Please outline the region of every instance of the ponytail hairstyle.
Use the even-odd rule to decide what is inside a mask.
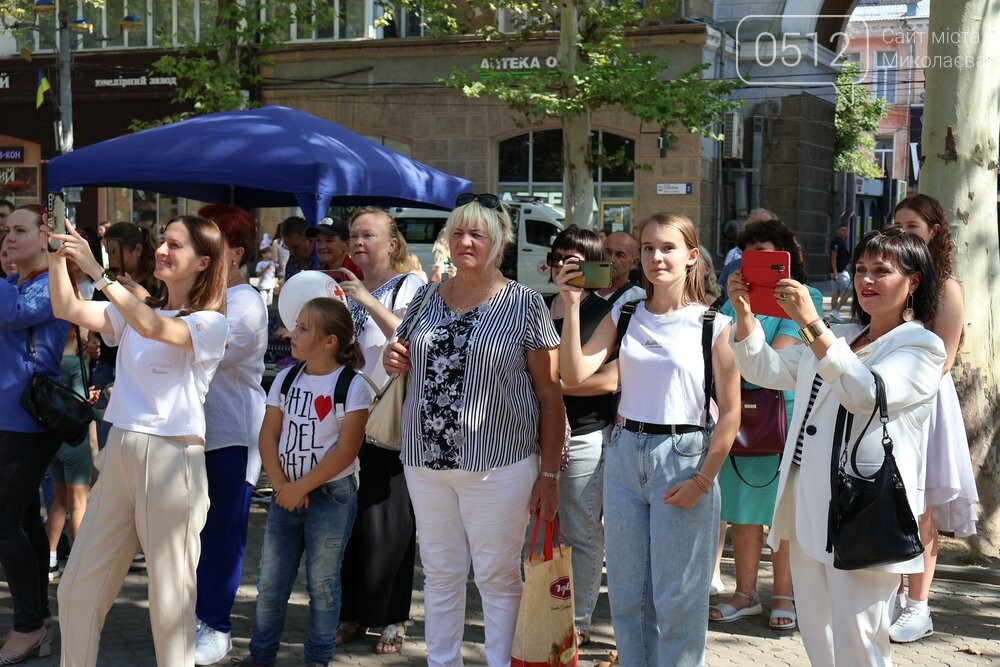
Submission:
[[[186,304],[178,314],[180,316],[199,311],[214,311],[225,314],[227,279],[227,266],[223,255],[224,249],[223,236],[217,225],[211,221],[201,217],[190,215],[183,215],[172,219],[166,224],[165,231],[171,224],[184,224],[190,236],[192,247],[196,255],[208,257],[210,261],[207,268],[198,274],[187,297]],[[154,307],[165,307],[169,298],[168,289],[165,285],[161,299],[152,299],[147,303]]]
[[[650,225],[655,225],[674,228],[680,232],[688,251],[699,248],[699,241],[696,227],[690,219],[682,215],[670,213],[657,213],[642,221],[638,229],[638,237],[641,241],[645,228]],[[708,304],[705,289],[705,283],[701,268],[701,262],[697,261],[686,267],[686,271],[683,295],[686,304],[699,303]],[[654,288],[643,271],[643,285],[649,298]]]
[[[310,300],[302,306],[302,311],[310,313],[312,317],[312,325],[322,331],[324,335],[331,335],[336,336],[338,343],[335,358],[337,363],[357,370],[364,366],[364,358],[361,346],[354,337],[354,326],[347,307],[340,301],[327,297],[319,297]]]
[[[412,270],[408,258],[409,253],[406,240],[399,232],[395,219],[385,210],[372,206],[366,206],[355,210],[348,219],[347,224],[349,230],[357,219],[364,215],[374,215],[383,219],[385,223],[385,228],[389,238],[396,241],[396,248],[390,252],[389,258],[390,265],[395,273],[406,273]]]
[[[156,249],[149,231],[131,222],[119,222],[110,226],[105,233],[105,238],[116,238],[121,240],[124,247],[132,251],[136,246],[140,246],[141,250],[137,275],[131,277],[145,285],[145,281],[152,280],[158,285],[157,279],[153,276],[156,262],[155,253]]]

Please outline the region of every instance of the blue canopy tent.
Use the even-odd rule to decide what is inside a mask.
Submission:
[[[140,189],[216,203],[231,203],[245,208],[298,206],[313,225],[334,205],[418,206],[440,209],[452,209],[457,195],[470,189],[470,181],[440,171],[395,152],[334,123],[292,108],[268,106],[257,109],[210,114],[93,144],[51,160],[47,172],[47,190],[54,193],[70,186],[101,186]]]

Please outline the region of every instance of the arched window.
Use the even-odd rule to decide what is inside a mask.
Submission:
[[[562,131],[557,129],[532,131],[501,141],[499,145],[499,174],[498,191],[501,195],[541,197],[550,203],[559,206],[563,206],[562,143]],[[635,143],[632,139],[598,129],[592,133],[594,151],[607,156],[619,155],[630,162],[610,167],[598,166],[593,169],[595,202],[610,199],[632,199],[634,195],[634,177],[631,163],[635,156]]]

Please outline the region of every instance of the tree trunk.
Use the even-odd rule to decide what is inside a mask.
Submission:
[[[566,212],[565,223],[588,229],[593,227],[593,202],[594,190],[592,172],[587,159],[591,152],[591,118],[589,109],[583,109],[579,112],[564,115],[562,119],[564,198]],[[580,31],[580,17],[578,0],[560,0],[560,40],[557,54],[560,70],[560,85],[564,93],[564,98],[571,100],[576,97],[577,87],[575,79],[580,57],[578,46]]]
[[[1000,317],[1000,246],[997,223],[997,139],[1000,134],[1000,70],[993,52],[1000,26],[995,4],[988,0],[954,0],[931,3],[928,52],[930,66],[926,70],[926,102],[922,137],[923,163],[919,184],[920,191],[939,199],[948,215],[956,245],[955,267],[966,297],[964,339],[953,371],[964,415],[981,504],[978,545],[981,550],[994,557],[1000,549]]]

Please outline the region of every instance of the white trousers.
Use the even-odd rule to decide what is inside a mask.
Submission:
[[[196,573],[200,552],[200,533],[206,519],[209,504],[203,445],[195,438],[155,436],[112,428],[105,448],[95,463],[102,473],[92,492],[86,513],[58,589],[62,667],[92,667],[96,666],[101,631],[134,557],[140,546],[146,554],[150,619],[157,664],[166,667],[194,666]]]
[[[789,541],[791,567],[799,628],[812,667],[888,667],[892,665],[889,635],[891,603],[899,585],[900,575],[869,569],[844,571],[818,561],[804,552],[794,537]],[[794,477],[787,482],[794,487]],[[794,465],[792,475],[798,475]]]
[[[435,667],[460,667],[463,663],[461,648],[464,628],[467,582],[470,564],[474,566],[475,580],[482,599],[485,631],[485,653],[489,667],[510,666],[513,637],[522,590],[520,567],[521,548],[529,517],[528,500],[539,469],[538,456],[531,456],[510,466],[482,472],[455,470],[436,471],[425,468],[406,466],[405,475],[415,514],[420,552],[425,578],[425,631],[428,665]]]

